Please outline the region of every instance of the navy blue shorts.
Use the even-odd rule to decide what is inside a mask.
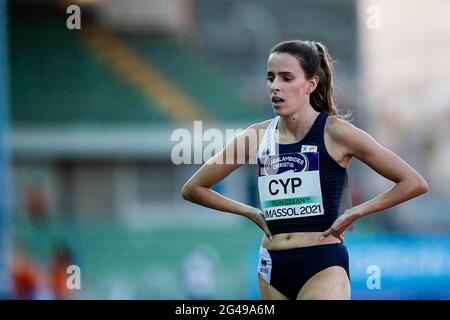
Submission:
[[[332,266],[340,266],[344,268],[350,280],[349,265],[349,258],[347,249],[343,243],[334,243],[328,244],[282,250],[270,250],[260,247],[258,269],[258,271],[262,278],[281,293],[290,299],[295,300],[300,290],[309,279],[320,271]]]

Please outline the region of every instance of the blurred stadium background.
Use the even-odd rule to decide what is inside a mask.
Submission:
[[[171,162],[172,132],[179,127],[193,131],[193,120],[203,120],[203,128],[242,128],[273,116],[265,87],[266,58],[270,47],[279,41],[296,38],[324,41],[335,60],[336,99],[342,111],[353,110],[354,124],[370,133],[382,144],[396,152],[426,177],[431,190],[425,195],[394,208],[357,221],[354,232],[345,234],[351,262],[353,299],[450,299],[450,60],[450,2],[417,0],[309,0],[295,1],[180,0],[18,1],[0,2],[0,127],[2,145],[0,159],[0,295],[6,299],[258,299],[256,271],[258,247],[262,234],[256,226],[242,218],[205,209],[182,200],[179,189],[200,165],[176,165]],[[365,202],[392,185],[355,159],[349,169],[354,204]],[[249,165],[241,168],[214,188],[235,199],[257,207],[256,169]],[[81,290],[66,289],[66,266],[76,264],[81,269]],[[81,8],[81,30],[68,30],[66,8],[73,3]],[[373,266],[381,272],[380,288],[369,289]]]

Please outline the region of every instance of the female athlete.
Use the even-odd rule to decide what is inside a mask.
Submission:
[[[427,192],[428,186],[424,178],[398,156],[375,141],[369,134],[353,125],[340,115],[333,101],[333,80],[331,59],[325,46],[321,42],[293,40],[279,43],[271,49],[267,64],[267,88],[275,115],[273,119],[251,125],[240,134],[236,135],[223,149],[205,163],[183,186],[182,195],[187,200],[206,207],[243,216],[253,221],[264,231],[259,253],[258,276],[261,299],[351,299],[348,251],[344,244],[344,232],[357,220],[367,215],[387,209]],[[347,168],[354,157],[362,161],[379,174],[394,183],[393,187],[373,199],[353,207],[343,205],[347,192]],[[255,208],[225,197],[210,189],[243,164],[255,162],[258,168],[258,186],[261,208]]]

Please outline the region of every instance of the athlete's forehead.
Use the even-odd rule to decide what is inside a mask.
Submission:
[[[290,54],[286,53],[273,53],[268,57],[267,68],[267,72],[270,73],[297,73],[302,71],[301,67],[296,57]]]

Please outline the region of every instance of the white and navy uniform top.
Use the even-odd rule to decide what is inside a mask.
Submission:
[[[329,113],[321,112],[316,118],[310,130],[302,140],[291,144],[278,144],[274,138],[279,116],[272,119],[266,130],[257,152],[258,168],[258,188],[261,207],[269,229],[273,235],[282,233],[303,232],[322,232],[329,228],[340,213],[352,205],[349,192],[347,170],[339,165],[327,152],[324,141],[324,128]]]

